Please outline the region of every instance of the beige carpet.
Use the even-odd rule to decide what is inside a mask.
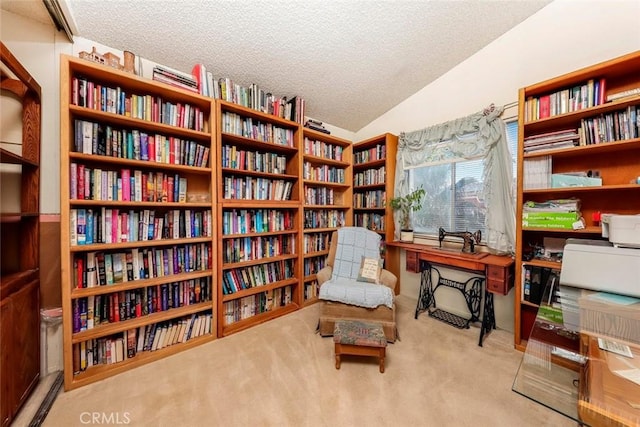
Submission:
[[[415,301],[401,295],[398,299],[398,323],[401,340],[387,347],[386,372],[381,374],[374,358],[346,358],[339,371],[334,368],[333,340],[315,334],[319,306],[312,306],[267,323],[74,391],[59,394],[43,426],[84,426],[96,412],[102,424],[140,426],[503,426],[574,426],[574,422],[510,390],[523,353],[513,350],[511,333],[495,330],[486,339],[483,348],[477,345],[479,329],[459,330],[422,314],[416,321],[413,317]]]

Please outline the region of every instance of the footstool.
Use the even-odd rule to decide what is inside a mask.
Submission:
[[[340,320],[335,322],[334,333],[333,337],[335,346],[336,369],[340,369],[341,355],[372,356],[379,358],[379,371],[384,374],[385,366],[385,353],[387,342],[382,325],[377,323],[346,320]]]

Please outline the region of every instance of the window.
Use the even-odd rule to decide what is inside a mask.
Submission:
[[[457,162],[416,167],[408,170],[410,188],[414,189],[422,186],[427,192],[422,208],[413,214],[414,233],[437,237],[439,226],[448,231],[466,231],[475,232],[479,230],[485,236],[485,218],[488,207],[484,204],[483,193],[483,158],[477,158]],[[514,181],[512,186],[514,198],[516,185],[517,134],[518,128],[517,119],[506,123],[506,135],[513,161],[513,173]]]

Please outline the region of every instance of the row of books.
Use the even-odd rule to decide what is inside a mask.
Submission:
[[[625,109],[610,113],[600,115],[596,117],[582,119],[580,130],[581,132],[580,145],[589,145],[617,141],[629,140],[640,136],[640,105],[635,106],[630,106]]]
[[[240,149],[234,145],[223,145],[221,152],[221,157],[220,161],[223,168],[227,168],[250,171],[279,174],[284,173],[287,168],[287,156],[276,153],[253,151],[249,151]]]
[[[321,209],[317,210],[305,210],[304,215],[304,229],[311,228],[309,229],[318,228],[335,228],[345,226],[345,215],[344,211],[333,209]]]
[[[354,226],[363,227],[375,231],[385,231],[385,214],[371,213],[367,212],[365,213],[356,213],[354,216]]]
[[[115,128],[110,125],[77,119],[74,122],[74,151],[80,153],[106,156],[134,160],[148,161],[160,163],[204,167],[208,166],[209,147],[192,140],[188,140],[160,134],[150,134],[137,129],[128,130]]]
[[[177,308],[201,303],[211,300],[211,277],[203,277],[202,278],[164,284],[142,288],[80,298],[72,300],[72,309],[73,317],[72,326],[73,334],[95,328],[105,324],[115,323]]]
[[[162,172],[147,172],[125,168],[118,170],[105,170],[98,168],[92,169],[81,163],[70,162],[70,200],[134,201],[139,202],[177,202],[182,203],[186,202],[187,186],[187,179],[177,174],[170,175]]]
[[[224,324],[229,325],[242,320],[250,318],[258,314],[268,312],[292,303],[293,287],[289,285],[282,288],[278,288],[253,295],[225,302],[223,306],[224,314]]]
[[[523,169],[522,184],[524,190],[547,188],[551,188],[551,177],[553,169],[553,163],[552,156],[548,155],[543,156],[524,158],[523,163]]]
[[[97,209],[70,209],[70,242],[71,246],[99,243],[135,242],[152,240],[207,237],[212,237],[212,221],[211,210],[200,211],[184,210],[172,210],[163,212],[145,209],[141,211],[132,210],[126,211],[102,207]]]
[[[304,127],[320,132],[327,134],[328,134],[332,133],[327,129],[326,129],[323,123],[323,122],[313,119],[307,119],[304,124]]]
[[[345,169],[327,165],[315,166],[310,162],[305,161],[303,165],[303,179],[310,180],[343,184],[345,183]]]
[[[308,276],[316,274],[322,269],[326,266],[326,255],[322,255],[320,256],[316,256],[305,258],[303,266],[304,276]]]
[[[269,209],[234,209],[222,211],[222,234],[226,235],[250,233],[257,233],[290,230],[295,226],[294,219],[294,214],[291,210]]]
[[[380,184],[384,184],[386,180],[386,170],[385,165],[381,167],[376,169],[368,169],[362,172],[358,172],[354,174],[353,179],[353,183],[354,187],[359,186],[375,185]]]
[[[198,91],[201,95],[234,103],[242,106],[290,120],[301,123],[304,117],[305,101],[300,97],[296,96],[287,101],[287,97],[278,97],[269,92],[262,89],[256,84],[251,84],[248,88],[240,85],[229,78],[214,78],[213,73],[207,69],[204,64],[198,63],[192,69],[192,76],[196,83]]]
[[[162,65],[154,65],[152,76],[153,80],[159,81],[173,86],[193,92],[199,93],[198,83],[193,76]]]
[[[151,278],[163,277],[175,274],[206,270],[212,268],[212,255],[208,245],[203,243],[157,248],[138,248],[122,251],[75,253],[73,259],[73,270],[74,288],[90,288],[98,286],[104,286]]]
[[[332,160],[341,161],[343,160],[344,147],[337,145],[328,143],[323,141],[317,140],[308,137],[304,137],[304,154],[305,154]]]
[[[319,292],[319,287],[318,282],[315,278],[314,280],[307,282],[304,283],[303,296],[305,301],[314,298],[318,296]]]
[[[335,192],[333,188],[321,187],[314,187],[306,185],[304,187],[304,200],[305,204],[310,205],[324,205],[329,206],[335,204]]]
[[[580,135],[577,129],[566,129],[557,131],[533,135],[524,138],[523,145],[523,149],[524,153],[534,152],[547,150],[573,147],[579,145]]]
[[[539,305],[543,302],[548,305],[550,305],[555,302],[553,293],[544,295],[545,288],[551,289],[559,287],[560,270],[550,268],[524,264],[522,270],[522,291],[523,299],[534,304]]]
[[[223,263],[233,263],[256,260],[267,257],[272,257],[282,255],[295,254],[295,236],[290,234],[288,235],[264,236],[256,236],[240,238],[226,239],[222,242],[223,258]]]
[[[377,144],[377,145],[366,150],[360,150],[354,153],[354,164],[359,164],[371,162],[373,161],[386,159],[386,144]]]
[[[527,122],[546,118],[566,113],[580,110],[603,104],[605,103],[606,85],[606,78],[600,78],[598,79],[590,79],[582,84],[547,94],[536,97],[528,97],[525,102],[525,113],[524,117]]]
[[[291,195],[293,187],[293,182],[279,179],[258,178],[250,177],[240,177],[232,175],[224,177],[223,190],[223,198],[229,200],[291,200]]]
[[[386,190],[370,190],[368,191],[355,193],[353,196],[353,208],[384,208],[386,205]]]
[[[81,342],[73,345],[73,372],[77,374],[94,366],[119,363],[133,358],[139,353],[159,350],[168,346],[186,342],[194,338],[211,333],[212,313],[199,313],[168,321],[143,326],[110,336]]]
[[[104,86],[81,77],[72,77],[72,104],[78,106],[152,122],[199,131],[206,131],[206,124],[204,118],[204,113],[199,107],[181,103],[173,103],[165,100],[158,96],[132,94],[126,93],[120,86],[112,87]]]
[[[241,290],[264,286],[275,282],[289,279],[294,277],[294,260],[288,259],[240,268],[227,269],[223,271],[222,278],[223,294],[227,295],[232,294]]]
[[[230,112],[223,112],[221,122],[222,128],[222,132],[244,137],[263,142],[291,147],[295,147],[294,133],[294,129],[285,128],[269,123],[265,123],[259,120],[249,117]]]
[[[319,233],[308,233],[304,234],[303,241],[303,247],[304,253],[309,253],[328,250],[330,243],[331,233],[327,232],[321,232]]]

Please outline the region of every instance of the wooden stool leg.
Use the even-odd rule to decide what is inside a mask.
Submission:
[[[339,354],[336,354],[335,359],[335,365],[336,369],[340,369],[341,359]]]
[[[381,348],[379,352],[379,353],[380,373],[384,373],[385,369],[385,359],[386,353],[385,348]]]

